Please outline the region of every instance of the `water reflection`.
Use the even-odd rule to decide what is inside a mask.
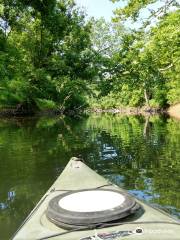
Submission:
[[[15,195],[15,191],[10,191],[7,193],[7,197],[6,202],[2,203],[4,202],[0,202],[0,209],[2,210],[7,209],[10,205],[10,203],[14,201],[16,193]]]
[[[179,190],[180,180],[180,122],[160,116],[155,116],[144,118],[141,116],[122,116],[106,114],[102,115],[94,115],[77,119],[61,117],[53,118],[4,120],[0,119],[0,229],[5,229],[1,234],[2,239],[8,239],[17,228],[39,199],[62,171],[71,156],[80,156],[84,158],[88,165],[120,186],[125,188],[137,197],[166,210],[173,215],[180,218],[180,194]]]
[[[103,144],[101,152],[99,153],[100,155],[100,159],[105,160],[113,160],[117,158],[118,156],[117,152],[116,151],[113,147],[114,146],[110,146],[107,144]]]

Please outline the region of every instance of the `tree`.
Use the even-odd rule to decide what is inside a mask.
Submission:
[[[84,21],[84,15],[77,10],[73,1],[32,1],[5,1],[1,0],[1,28],[3,33],[7,40],[7,46],[6,50],[3,54],[8,55],[8,59],[13,63],[5,65],[6,71],[9,75],[10,69],[8,68],[13,68],[13,74],[2,81],[1,85],[6,91],[1,98],[7,103],[11,105],[20,103],[26,106],[37,105],[44,100],[49,101],[61,106],[64,104],[63,109],[67,106],[71,108],[83,103],[82,93],[85,85],[85,81],[91,78],[91,71],[90,64],[91,60],[87,50],[91,48],[90,36],[90,25]],[[13,46],[15,52],[11,55],[9,46]]]
[[[128,0],[126,5],[124,7],[118,8],[117,8],[115,12],[117,21],[130,19],[134,21],[137,21],[141,17],[144,22],[145,26],[148,24],[152,23],[156,18],[156,20],[162,17],[173,9],[175,8],[175,9],[180,6],[179,1],[175,0],[169,0],[165,1],[161,0],[145,0],[141,1],[137,0]],[[119,0],[110,0],[113,2],[119,2]],[[143,12],[146,13],[146,17],[143,17]]]
[[[165,84],[167,89],[167,100],[169,104],[173,104],[180,101],[180,86],[179,82],[180,76],[180,52],[179,41],[180,31],[179,27],[180,15],[180,11],[178,10],[168,14],[162,19],[157,26],[152,29],[149,41],[147,47],[149,51],[153,57],[156,65],[163,76],[166,80]]]
[[[146,105],[148,108],[153,107],[167,107],[168,104],[171,104],[179,101],[179,53],[178,43],[179,29],[178,25],[179,19],[179,10],[174,10],[168,13],[168,11],[173,10],[170,7],[173,2],[168,2],[164,5],[160,7],[163,13],[158,23],[154,27],[151,25],[148,31],[142,28],[138,30],[125,31],[127,34],[119,35],[120,43],[118,47],[108,61],[113,65],[106,67],[106,73],[109,73],[110,78],[113,81],[108,81],[109,85],[105,85],[105,90],[101,86],[101,93],[105,93],[100,101],[100,107],[107,108],[125,106],[139,106]],[[138,14],[141,9],[153,1],[140,2],[138,1],[129,1],[129,8],[125,8],[130,12],[120,16],[126,20],[129,16],[133,17],[133,12]],[[136,20],[138,16],[134,15],[134,20]],[[163,12],[166,7],[167,12]]]
[[[92,45],[94,52],[94,64],[96,71],[95,83],[97,84],[97,88],[100,93],[101,97],[106,95],[112,90],[114,78],[114,72],[120,67],[117,61],[117,55],[120,50],[123,36],[125,34],[126,30],[122,24],[104,21],[106,20],[103,18],[97,19],[99,20],[92,19],[92,32],[91,37]]]

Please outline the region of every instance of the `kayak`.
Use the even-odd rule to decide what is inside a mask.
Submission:
[[[156,209],[137,199],[125,190],[110,182],[91,169],[79,159],[74,157],[69,162],[61,174],[32,211],[11,239],[18,240],[44,239],[61,240],[100,240],[104,239],[109,240],[113,239],[132,240],[155,240],[180,240],[180,222],[161,210]]]

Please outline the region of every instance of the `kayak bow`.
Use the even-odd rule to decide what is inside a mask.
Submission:
[[[180,222],[167,214],[148,205],[129,194],[124,190],[109,182],[90,168],[77,158],[72,158],[62,173],[28,216],[13,238],[15,240],[47,239],[58,240],[80,240],[105,239],[109,240],[113,239],[154,240],[180,240]]]

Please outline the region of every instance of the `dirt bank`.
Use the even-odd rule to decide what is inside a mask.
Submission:
[[[132,115],[151,115],[163,113],[165,113],[167,112],[163,109],[152,108],[142,107],[124,107],[120,108],[104,109],[93,109],[79,110],[77,111],[73,110],[61,111],[57,109],[52,110],[54,109],[45,110],[41,111],[42,110],[34,110],[33,108],[29,108],[15,107],[17,108],[1,109],[0,110],[0,117],[19,117],[32,116],[37,115],[35,116],[51,115],[49,116],[56,115],[60,115],[64,114],[66,115],[75,116],[80,115],[86,113],[111,113],[115,114]]]
[[[173,117],[180,120],[180,103],[178,104],[177,104],[173,106],[171,106],[168,110],[168,114]]]
[[[86,112],[104,113],[111,113],[116,114],[114,113],[128,115],[151,115],[163,113],[165,113],[167,112],[163,109],[152,108],[142,107],[123,107],[121,108],[104,109],[97,109],[99,108],[93,109],[87,109]]]

